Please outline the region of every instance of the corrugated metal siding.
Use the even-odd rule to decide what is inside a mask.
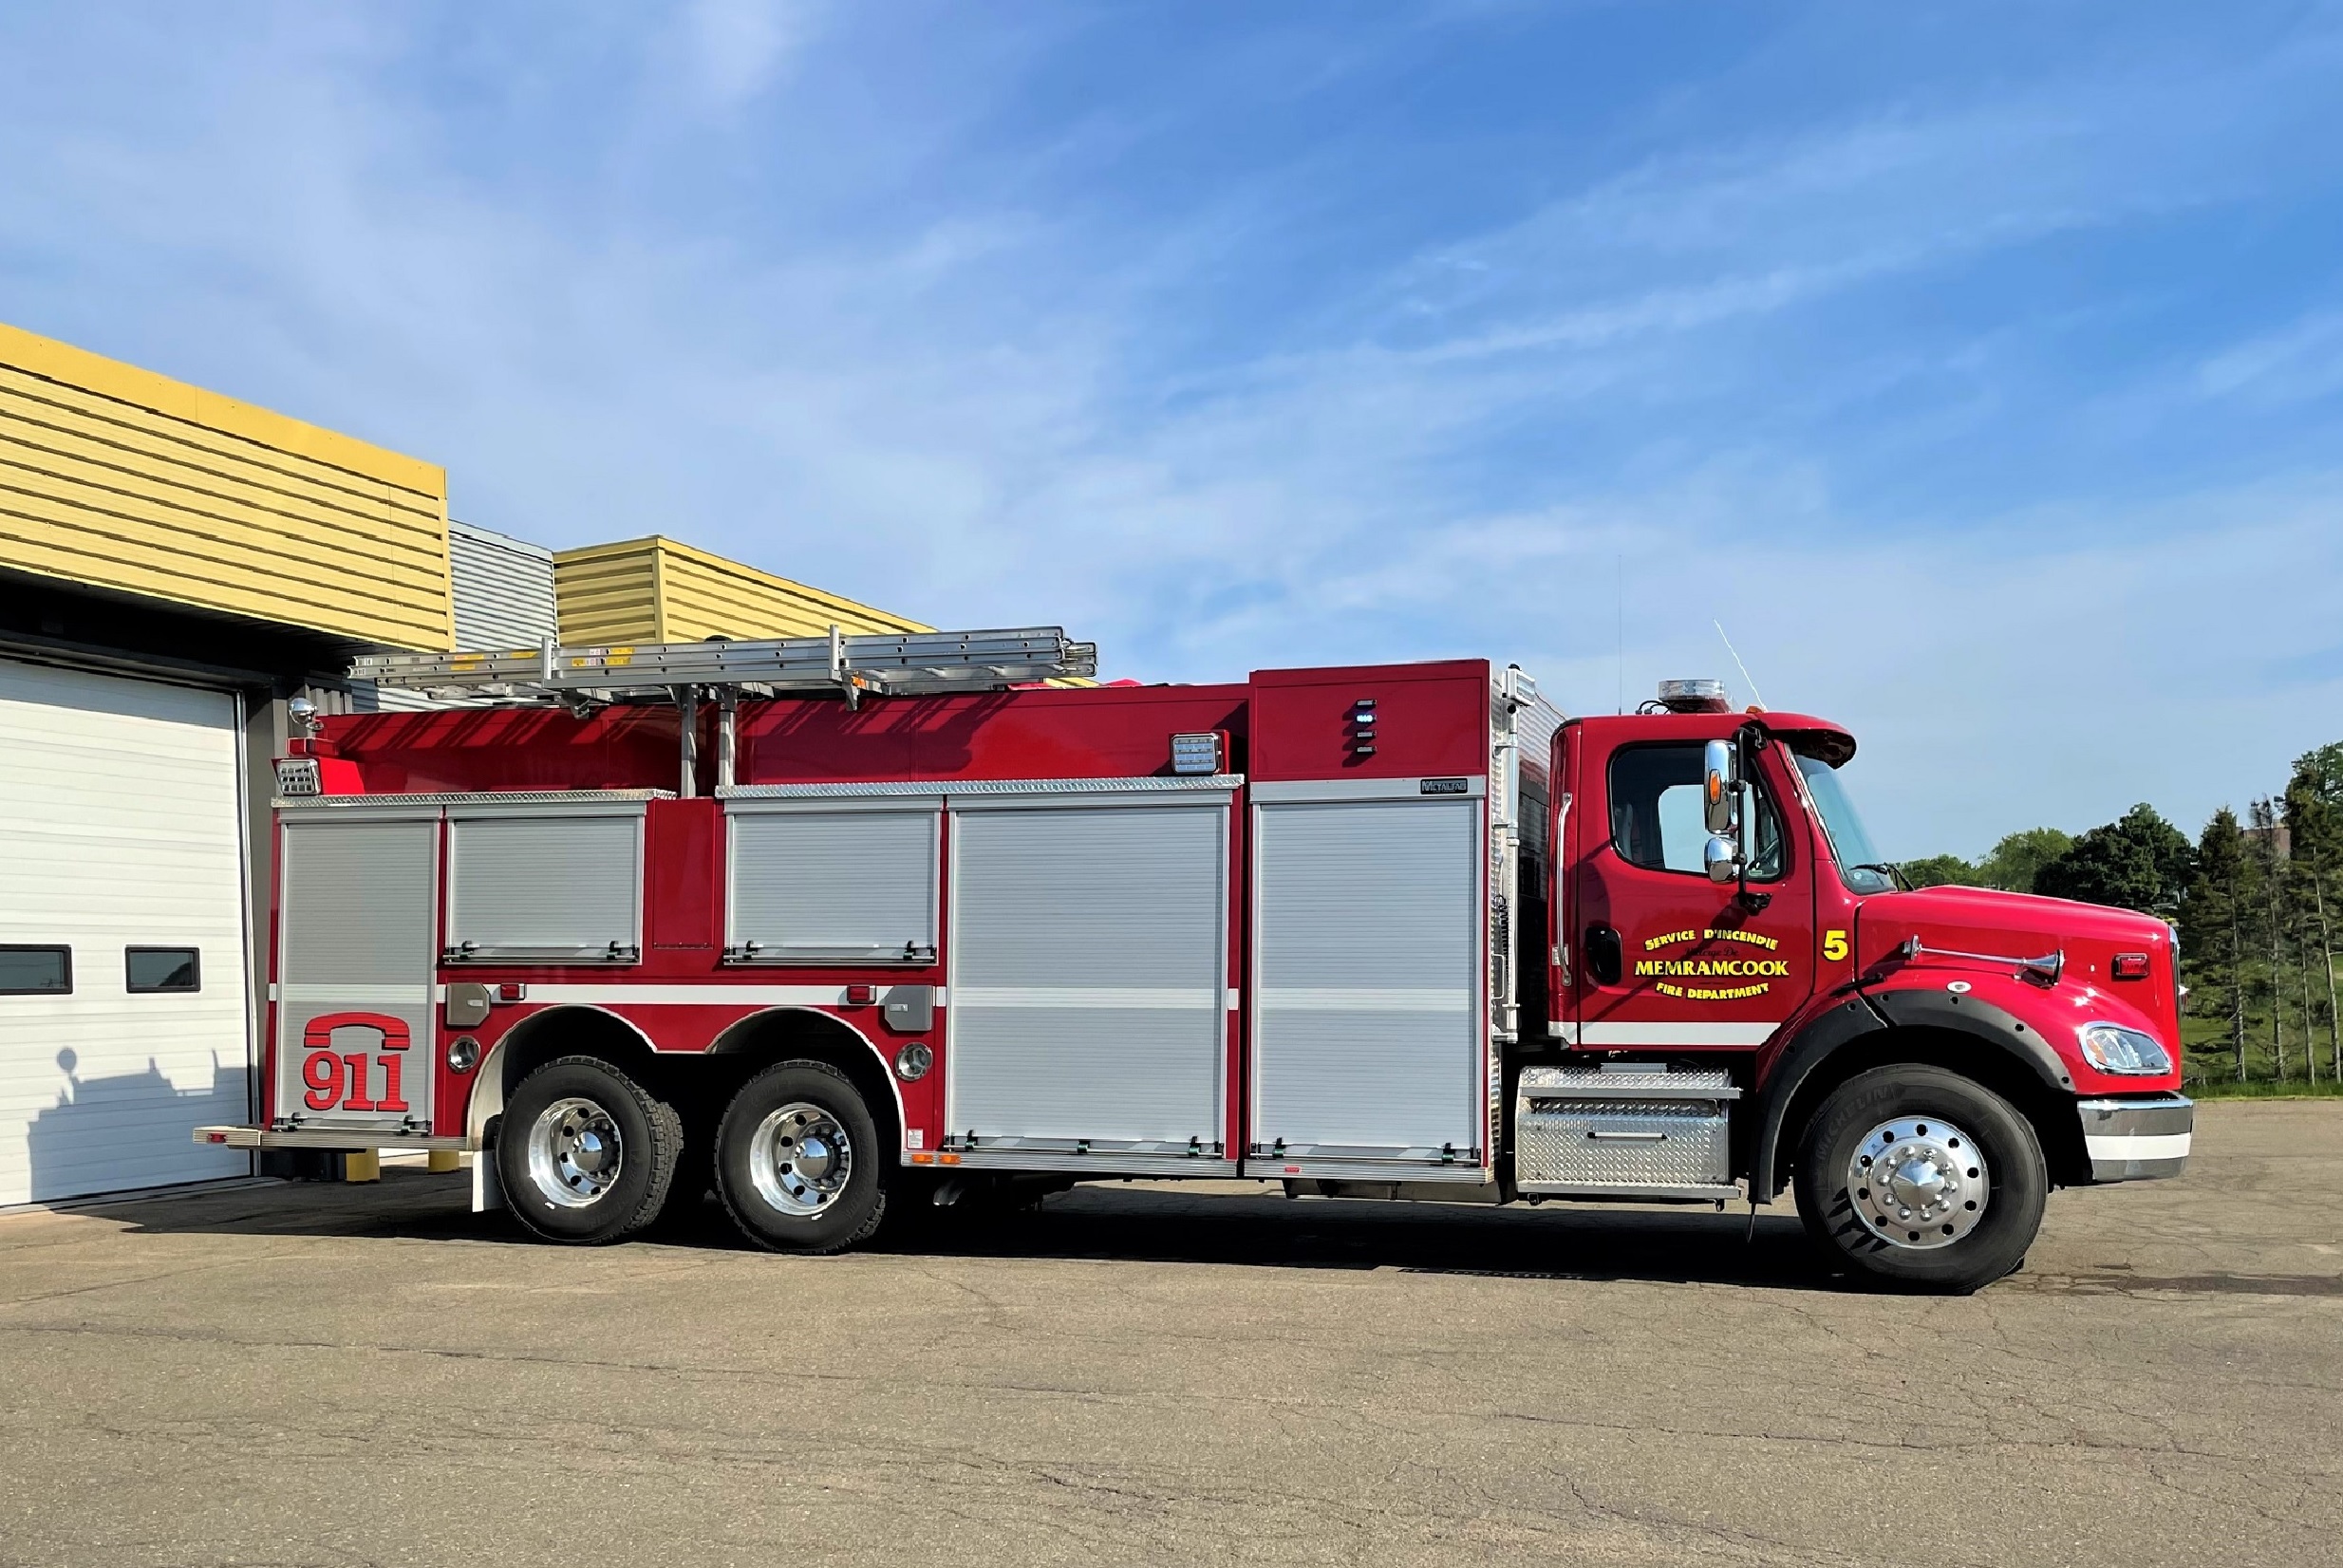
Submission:
[[[524,540],[452,519],[449,528],[457,647],[468,651],[534,648],[548,636],[558,636],[552,551]],[[352,700],[356,712],[415,711],[490,704],[494,699],[446,699],[367,681],[353,682]]]
[[[397,647],[444,650],[454,640],[442,469],[4,326],[0,326],[0,566]]]
[[[559,552],[553,559],[563,643],[571,645],[695,641],[717,635],[741,640],[822,635],[834,624],[849,633],[929,630],[925,625],[661,537],[651,537]]]
[[[553,551],[503,533],[451,519],[449,525],[456,646],[465,651],[536,647],[545,637],[558,635]]]
[[[560,641],[567,645],[622,644],[663,642],[658,590],[656,540],[645,539],[562,551],[553,556]]]

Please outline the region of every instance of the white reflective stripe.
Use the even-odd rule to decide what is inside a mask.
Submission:
[[[2190,1154],[2192,1133],[2186,1132],[2159,1134],[2086,1134],[2088,1155],[2094,1161],[2140,1161],[2185,1158]]]
[[[1227,990],[1226,997],[1226,1009],[1231,1011],[1237,1011],[1242,1009],[1242,993],[1239,988],[1231,987]]]
[[[1765,1043],[1779,1027],[1778,1022],[1729,1023],[1673,1022],[1669,1023],[1584,1023],[1578,1028],[1578,1044],[1591,1048],[1692,1046],[1756,1046]]]
[[[350,1003],[384,1006],[429,1005],[434,999],[435,988],[428,985],[344,985],[326,983],[284,983],[273,988],[277,999],[287,1004]]]
[[[534,1003],[633,1003],[643,1005],[794,1005],[846,1006],[844,986],[735,984],[718,981],[694,983],[627,983],[526,984],[526,1001]]]
[[[1101,1009],[1162,1010],[1212,1009],[1218,999],[1215,988],[1061,987],[982,987],[963,985],[958,991],[956,1005],[962,1008]]]
[[[1262,987],[1257,994],[1263,1008],[1313,1012],[1362,1012],[1460,1013],[1471,1010],[1471,993],[1464,989],[1436,988],[1300,987]]]
[[[1546,1025],[1547,1036],[1575,1044],[1580,1034],[1577,1024],[1563,1021],[1549,1020]]]

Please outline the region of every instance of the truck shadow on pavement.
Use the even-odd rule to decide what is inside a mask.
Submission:
[[[1753,1229],[1747,1213],[1564,1206],[1502,1209],[1246,1194],[1195,1194],[1158,1187],[1101,1184],[1054,1195],[1036,1209],[973,1215],[928,1211],[900,1217],[860,1251],[862,1256],[998,1258],[1425,1273],[1495,1278],[1688,1282],[1806,1290],[1846,1289],[1809,1245],[1796,1218],[1780,1207],[1761,1211]],[[472,1214],[469,1177],[385,1167],[380,1183],[354,1185],[301,1182],[80,1205],[80,1211],[115,1221],[138,1233],[320,1236],[542,1246],[507,1213]],[[712,1196],[673,1205],[665,1218],[631,1244],[753,1253]]]

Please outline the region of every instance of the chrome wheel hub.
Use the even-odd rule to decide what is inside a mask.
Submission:
[[[789,1104],[764,1117],[752,1137],[749,1151],[750,1176],[759,1195],[778,1211],[797,1217],[812,1217],[824,1211],[841,1197],[852,1176],[853,1156],[849,1138],[835,1118],[817,1105],[803,1102]]]
[[[1873,1234],[1895,1247],[1922,1250],[1950,1245],[1969,1234],[1983,1218],[1990,1197],[1990,1177],[1982,1152],[1963,1130],[1939,1118],[1900,1117],[1874,1128],[1858,1145],[1846,1173],[1848,1195],[1856,1215]]]
[[[623,1167],[624,1149],[619,1129],[607,1110],[592,1100],[573,1097],[556,1101],[540,1113],[529,1129],[527,1148],[531,1182],[547,1200],[563,1207],[584,1207],[600,1200],[614,1185]]]

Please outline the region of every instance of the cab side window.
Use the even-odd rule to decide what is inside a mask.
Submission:
[[[1608,770],[1612,846],[1628,863],[1649,869],[1704,875],[1703,851],[1707,836],[1702,811],[1702,744],[1692,742],[1626,747],[1614,754]],[[1763,786],[1752,781],[1743,785],[1743,849],[1751,882],[1777,881],[1784,872],[1780,817]]]

